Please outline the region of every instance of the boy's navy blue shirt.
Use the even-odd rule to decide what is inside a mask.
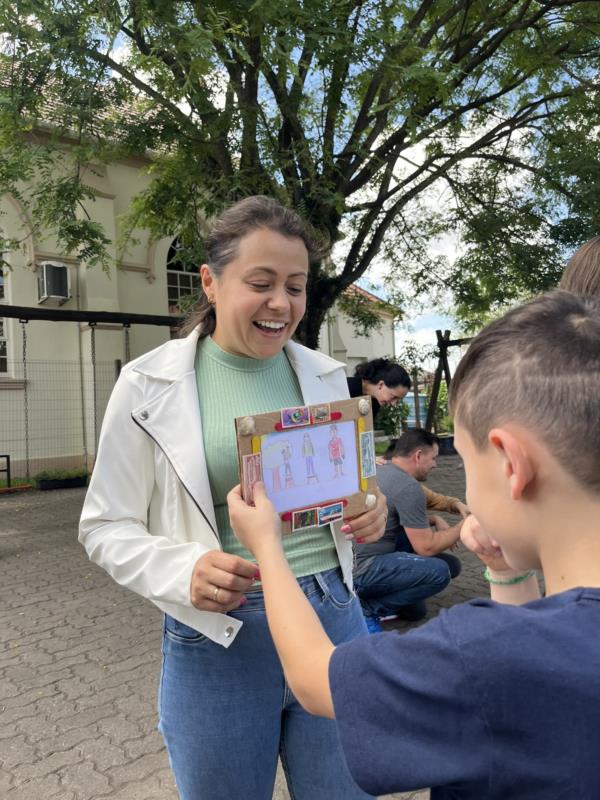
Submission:
[[[436,619],[406,634],[385,633],[356,640],[337,646],[330,663],[329,675],[338,727],[348,765],[355,780],[367,792],[375,795],[432,787],[431,800],[598,800],[600,796],[600,589],[575,589],[521,606],[501,605],[488,600],[475,600],[442,612]]]

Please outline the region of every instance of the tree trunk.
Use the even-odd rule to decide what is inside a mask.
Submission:
[[[298,327],[295,337],[298,341],[311,349],[318,349],[320,330],[326,318],[327,313],[332,307],[340,292],[339,285],[339,279],[325,276],[314,280],[310,280],[307,291],[307,304],[305,316]]]

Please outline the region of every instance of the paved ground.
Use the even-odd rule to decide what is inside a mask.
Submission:
[[[160,614],[152,605],[114,584],[101,570],[89,563],[75,536],[84,489],[0,495],[0,796],[6,800],[97,800],[176,800],[177,795],[160,736],[156,731],[155,701],[160,652]],[[431,604],[431,612],[486,592],[477,563],[467,555],[462,575]],[[464,494],[462,469],[458,457],[443,457],[429,484],[434,488],[460,496]],[[273,800],[287,800],[288,794],[279,775]],[[398,800],[424,800],[428,793],[393,795]],[[402,631],[407,624],[396,625]]]

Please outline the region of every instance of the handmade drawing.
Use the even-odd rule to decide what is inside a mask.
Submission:
[[[293,454],[292,447],[287,439],[283,444],[282,449],[282,453],[285,475],[285,489],[291,488],[294,485],[291,461]]]
[[[270,481],[265,480],[265,487],[268,495],[270,496],[270,492],[278,492],[282,490],[281,471],[284,466],[283,450],[286,448],[286,439],[275,441],[265,446],[261,447],[261,451],[263,472],[268,471],[270,474]]]
[[[272,479],[266,481],[267,493],[278,511],[322,505],[326,501],[344,497],[357,491],[359,487],[359,458],[354,423],[350,421],[333,425],[311,426],[310,431],[288,429],[263,435],[260,439],[263,472]],[[329,428],[335,428],[334,436]],[[334,463],[333,459],[339,459],[339,463]]]
[[[333,477],[336,478],[344,475],[343,468],[343,462],[345,458],[345,452],[343,440],[338,434],[336,424],[329,426],[330,438],[328,445],[329,459],[333,464],[334,470]]]
[[[303,436],[302,447],[302,454],[305,460],[306,478],[307,483],[318,482],[318,477],[315,471],[314,458],[315,453],[313,444],[309,433],[305,432]]]

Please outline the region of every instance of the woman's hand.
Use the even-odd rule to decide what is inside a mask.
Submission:
[[[193,570],[190,588],[191,603],[200,610],[224,613],[238,608],[246,602],[244,594],[260,576],[255,564],[243,558],[217,550],[213,550],[204,554],[196,563]]]
[[[384,532],[388,513],[387,500],[378,488],[376,490],[377,502],[375,507],[353,518],[345,520],[340,532],[346,535],[347,539],[356,541],[358,543],[371,543],[376,541],[382,537]]]
[[[486,566],[495,571],[505,572],[512,569],[505,560],[500,546],[485,532],[476,518],[471,513],[465,520],[462,526],[460,537],[462,542],[465,547],[475,553]]]
[[[237,538],[244,547],[252,552],[258,561],[260,550],[262,546],[272,547],[280,542],[281,532],[281,520],[273,505],[267,497],[263,482],[254,483],[253,492],[254,506],[248,505],[242,497],[240,484],[233,488],[227,495],[227,500],[231,525]]]

